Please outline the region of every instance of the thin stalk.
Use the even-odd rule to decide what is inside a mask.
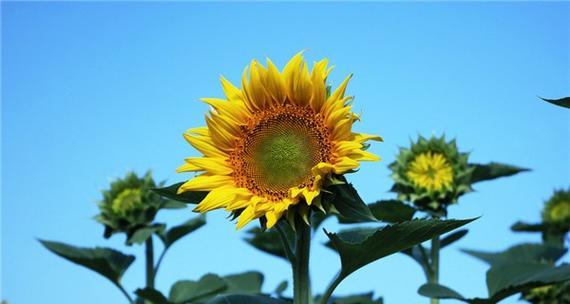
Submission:
[[[432,271],[429,282],[431,283],[438,284],[439,282],[439,272],[440,244],[440,240],[439,236],[437,236],[432,239],[431,252],[431,269]],[[439,299],[431,298],[430,300],[430,304],[439,304]]]
[[[120,283],[114,282],[115,285],[122,293],[128,300],[130,304],[134,304],[134,302],[132,298],[129,294]]]
[[[334,291],[336,288],[344,278],[340,276],[340,272],[339,274],[337,274],[334,280],[330,283],[322,297],[320,301],[320,304],[327,304]]]
[[[293,265],[293,274],[294,296],[294,304],[312,304],[312,298],[310,282],[309,267],[311,232],[311,227],[301,220],[296,224],[296,231],[295,262]]]
[[[154,255],[153,240],[151,235],[146,241],[145,245],[146,265],[146,287],[149,288],[154,288],[155,275],[154,270]]]
[[[165,255],[168,249],[168,247],[164,248],[158,259],[158,260],[154,268],[154,276],[156,279],[157,274],[162,262]]]
[[[281,224],[277,224],[275,227],[280,237],[286,256],[292,265],[296,264],[295,263],[295,256],[291,247],[291,245],[287,236],[280,225]]]

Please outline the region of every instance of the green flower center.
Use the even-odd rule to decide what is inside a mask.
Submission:
[[[570,220],[570,202],[562,201],[560,201],[560,202],[551,207],[550,214],[550,220],[553,222],[562,222]]]
[[[138,206],[142,205],[142,194],[141,189],[125,189],[113,200],[112,207],[113,212],[120,215],[124,215]]]
[[[243,137],[236,150],[230,159],[234,168],[234,177],[238,186],[246,188],[256,194],[274,200],[279,200],[286,197],[290,188],[297,187],[301,188],[310,185],[313,178],[311,168],[321,162],[326,162],[330,160],[331,152],[330,134],[320,116],[316,116],[310,109],[287,105],[259,113],[250,124],[244,127]]]
[[[313,161],[312,149],[310,141],[306,134],[296,134],[294,131],[267,137],[258,141],[258,143],[254,148],[254,156],[256,171],[263,176],[264,184],[270,188],[288,188],[302,183],[310,172],[311,167],[315,165]]]

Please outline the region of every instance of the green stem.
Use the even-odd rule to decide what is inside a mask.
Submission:
[[[278,224],[275,227],[280,237],[286,256],[291,264],[292,265],[294,265],[296,260],[289,241],[285,232],[278,222]]]
[[[294,296],[294,304],[312,304],[312,299],[310,282],[309,267],[310,246],[311,236],[311,227],[301,220],[297,221],[296,230],[295,262],[293,265],[293,274]]]
[[[440,240],[439,236],[437,236],[432,239],[431,252],[431,271],[432,269],[431,275],[429,281],[429,283],[438,284],[439,282],[439,270]],[[430,300],[430,304],[439,304],[439,299],[431,298]]]
[[[162,262],[165,255],[168,249],[168,247],[164,248],[158,259],[158,260],[154,268],[154,276],[156,279],[157,274]]]
[[[320,304],[327,304],[334,291],[336,288],[344,278],[345,277],[341,277],[340,272],[331,283],[330,283],[322,297],[320,301]]]
[[[134,304],[134,302],[132,298],[129,294],[120,283],[114,282],[115,285],[122,293],[128,300],[130,304]]]
[[[146,263],[146,287],[149,288],[154,288],[155,275],[154,270],[154,255],[153,240],[151,235],[146,241],[145,245]]]

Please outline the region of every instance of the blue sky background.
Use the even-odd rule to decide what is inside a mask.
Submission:
[[[386,143],[372,145],[372,151],[382,156],[384,162],[364,164],[360,172],[349,177],[367,201],[391,198],[388,166],[399,149],[418,134],[455,136],[462,151],[471,151],[471,162],[501,161],[534,169],[531,173],[479,184],[450,211],[451,218],[483,217],[471,224],[469,236],[443,253],[441,281],[468,296],[485,296],[485,265],[459,252],[458,247],[499,250],[523,241],[539,241],[538,235],[512,234],[508,227],[517,220],[538,221],[541,206],[555,188],[570,185],[570,112],[538,100],[536,96],[557,97],[570,95],[570,3],[109,3],[2,3],[2,271],[1,296],[14,304],[39,303],[75,304],[124,303],[121,293],[101,277],[58,258],[41,247],[36,238],[57,240],[83,246],[111,246],[140,257],[123,278],[130,291],[143,284],[142,247],[123,248],[123,238],[101,239],[102,229],[93,219],[101,190],[128,170],[153,170],[157,179],[175,183],[190,176],[174,173],[185,157],[198,155],[180,136],[188,128],[202,125],[206,107],[197,98],[223,96],[217,78],[222,74],[236,83],[249,60],[270,57],[281,67],[295,52],[305,49],[309,62],[326,57],[336,66],[330,78],[335,86],[351,71],[355,74],[348,91],[356,96],[355,109],[363,113],[362,122],[356,126],[359,131],[382,134]],[[219,210],[208,215],[209,225],[172,247],[158,276],[158,287],[165,292],[178,279],[195,279],[208,272],[225,274],[261,269],[266,275],[265,289],[269,291],[290,275],[287,263],[256,251],[241,240],[242,236]],[[425,279],[418,265],[404,255],[393,255],[357,272],[338,287],[338,294],[375,291],[389,303],[428,303],[415,292]],[[314,290],[322,292],[340,265],[336,255],[322,246],[325,236],[319,232],[314,243],[312,266]],[[163,212],[158,219],[174,225],[194,216],[189,210]],[[334,232],[340,227],[331,219],[323,227]],[[515,296],[503,303],[516,303]]]

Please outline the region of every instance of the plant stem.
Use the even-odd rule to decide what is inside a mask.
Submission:
[[[332,294],[336,288],[344,278],[345,277],[341,277],[340,272],[335,278],[329,285],[326,290],[321,299],[320,304],[327,304]]]
[[[293,252],[291,248],[291,245],[287,236],[285,232],[278,222],[278,224],[275,227],[280,237],[286,256],[291,264],[292,265],[294,265],[296,260]]]
[[[294,302],[294,304],[312,304],[312,297],[310,283],[309,264],[311,233],[311,227],[299,219],[296,226],[296,232],[295,261],[293,265]]]
[[[431,252],[431,270],[432,270],[429,282],[430,283],[438,284],[439,282],[439,262],[440,244],[440,240],[439,236],[437,236],[432,239]],[[431,298],[430,300],[430,304],[439,304],[439,299]]]
[[[120,283],[115,283],[115,285],[122,293],[128,300],[130,304],[134,304],[134,302],[132,298],[129,294]]]
[[[154,255],[153,240],[151,235],[146,241],[145,245],[146,263],[146,287],[149,288],[154,288],[155,275],[154,270]]]
[[[156,279],[157,274],[163,259],[168,249],[168,247],[166,248],[164,248],[158,259],[158,260],[155,266],[154,267],[154,276]]]

